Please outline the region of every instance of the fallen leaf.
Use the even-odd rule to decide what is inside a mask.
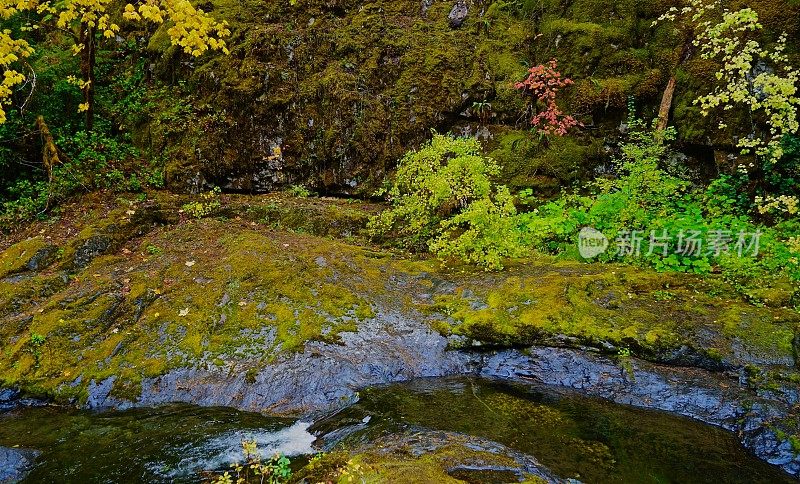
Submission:
[[[191,267],[197,263],[193,260],[185,262],[185,264],[187,267]]]
[[[189,308],[185,308],[179,311],[179,316],[183,317],[187,316],[189,312]]]

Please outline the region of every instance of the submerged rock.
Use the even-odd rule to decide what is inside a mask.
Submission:
[[[14,483],[22,480],[28,473],[33,466],[36,458],[41,454],[37,451],[33,450],[9,448],[0,446],[0,483]]]
[[[427,430],[417,430],[406,433],[385,436],[353,451],[369,469],[366,473],[372,473],[382,482],[434,482],[446,476],[468,482],[529,482],[556,483],[567,482],[556,477],[533,457],[516,451],[492,441],[459,433]],[[418,460],[424,456],[425,461]]]

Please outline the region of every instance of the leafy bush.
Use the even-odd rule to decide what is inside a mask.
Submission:
[[[488,268],[500,268],[502,257],[520,256],[524,252],[513,220],[516,210],[506,187],[496,185],[492,179],[501,171],[494,161],[482,156],[479,142],[471,138],[460,138],[434,133],[432,140],[416,151],[410,152],[400,160],[395,179],[387,194],[392,207],[371,220],[368,227],[373,236],[393,235],[399,237],[402,245],[415,249],[428,249],[442,257],[455,256]]]
[[[106,136],[98,132],[89,133],[81,131],[74,135],[61,137],[57,143],[63,152],[63,163],[53,166],[51,179],[43,171],[34,176],[17,179],[5,189],[4,200],[0,200],[0,227],[6,227],[42,216],[60,201],[77,192],[104,189],[122,192],[128,191],[138,192],[147,187],[162,188],[164,184],[164,176],[160,160],[154,160],[148,163],[141,162],[139,152],[124,140]]]
[[[611,179],[598,179],[588,186],[588,194],[566,194],[518,217],[525,243],[547,252],[577,257],[576,235],[582,227],[591,227],[603,233],[611,242],[610,249],[597,258],[601,261],[624,261],[647,264],[658,270],[704,273],[716,270],[736,285],[746,286],[762,277],[779,277],[783,274],[800,281],[798,266],[800,224],[794,218],[771,228],[758,224],[747,216],[748,203],[738,190],[738,179],[726,176],[717,179],[706,189],[690,190],[689,183],[667,173],[663,167],[669,155],[669,143],[674,137],[674,131],[647,130],[640,122],[635,122],[628,141],[621,146],[621,158],[615,161],[618,177]],[[687,251],[662,250],[657,242],[690,243],[690,236],[706,244],[697,250]],[[642,250],[635,253],[630,249],[638,232]],[[654,242],[658,250],[651,250]],[[709,246],[712,239],[716,247]]]
[[[200,196],[199,200],[192,201],[182,206],[182,210],[194,218],[202,218],[211,214],[221,207],[220,197],[221,191],[219,187],[214,187],[212,190]]]

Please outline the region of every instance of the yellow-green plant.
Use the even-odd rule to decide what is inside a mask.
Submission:
[[[513,218],[517,214],[507,187],[497,185],[492,179],[500,173],[500,168],[494,160],[482,156],[480,143],[475,139],[434,133],[433,138],[418,150],[409,152],[400,161],[395,178],[387,194],[392,207],[372,219],[367,227],[373,236],[391,235],[399,238],[407,248],[428,249],[442,257],[457,256],[465,261],[489,268],[501,268],[502,257],[519,256],[523,251]]]
[[[754,129],[748,133],[741,133],[737,143],[743,154],[754,153],[758,156],[778,161],[783,155],[782,141],[785,135],[799,132],[798,111],[800,104],[798,93],[799,71],[790,65],[786,50],[787,35],[782,33],[772,48],[764,47],[752,34],[762,29],[757,12],[749,7],[734,11],[724,8],[719,0],[687,0],[683,8],[674,7],[660,17],[660,21],[671,21],[685,26],[690,25],[695,32],[694,45],[699,48],[702,58],[717,61],[723,67],[715,74],[719,84],[708,94],[695,99],[695,103],[700,105],[703,115],[708,115],[712,110],[719,109],[730,111],[737,108],[744,108],[748,110],[754,126],[759,120],[765,128],[759,132]],[[728,128],[724,115],[718,126],[722,129]],[[749,168],[742,165],[741,170]]]
[[[182,210],[186,213],[195,218],[202,218],[211,214],[221,206],[220,197],[221,191],[219,187],[214,187],[212,190],[201,195],[199,200],[195,200],[183,205]]]
[[[263,484],[282,484],[288,482],[291,477],[290,461],[287,457],[277,454],[267,461],[262,460],[255,441],[243,441],[242,444],[245,463],[235,463],[231,466],[233,473],[227,472],[213,480],[213,484],[242,484],[256,482]]]

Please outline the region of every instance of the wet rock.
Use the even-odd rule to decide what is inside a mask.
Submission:
[[[674,366],[700,368],[711,371],[722,371],[734,369],[734,366],[726,362],[710,357],[707,353],[686,345],[675,348],[668,348],[664,349],[657,354],[655,360],[660,363]]]
[[[142,384],[142,394],[137,402],[123,401],[110,396],[113,379],[90,384],[87,405],[92,408],[142,406],[171,402],[189,402],[204,405],[225,405],[253,411],[263,411],[281,414],[299,414],[322,411],[342,406],[354,400],[359,389],[369,386],[409,380],[414,378],[466,374],[474,373],[480,356],[447,350],[447,339],[418,322],[393,313],[385,313],[361,325],[358,332],[341,334],[341,345],[310,341],[302,353],[293,354],[259,371],[254,378],[247,378],[246,368],[233,372],[196,367],[177,369],[159,377],[145,379]]]
[[[58,247],[51,245],[40,249],[29,259],[25,266],[27,270],[34,271],[38,271],[47,267],[57,260],[59,251]]]
[[[76,248],[74,254],[73,263],[76,268],[82,268],[88,266],[94,258],[107,252],[111,248],[114,241],[112,237],[107,235],[94,235],[81,242]]]
[[[458,1],[452,8],[448,16],[448,22],[451,28],[458,28],[462,26],[468,15],[468,11],[469,11],[467,3],[463,1]]]
[[[482,371],[482,376],[503,378],[511,380],[533,382],[570,388],[585,394],[604,398],[620,403],[646,408],[663,410],[691,417],[709,423],[732,429],[735,421],[744,414],[734,391],[729,390],[728,382],[711,373],[684,372],[678,369],[657,368],[642,362],[631,363],[630,370],[606,357],[566,349],[552,348],[531,348],[526,355],[517,351],[503,351],[489,357]]]
[[[41,453],[33,450],[9,448],[0,446],[0,483],[11,483],[20,481],[26,476],[33,466],[36,458]]]
[[[515,350],[501,351],[488,358],[481,372],[482,376],[569,388],[584,394],[603,398],[618,403],[644,408],[662,410],[692,418],[736,432],[740,435],[743,445],[761,458],[780,467],[791,475],[800,476],[800,456],[793,452],[789,443],[782,440],[765,424],[790,413],[788,402],[771,399],[759,399],[746,387],[733,385],[730,379],[723,375],[702,370],[665,367],[641,361],[627,361],[628,367],[603,356],[567,349],[534,347],[523,353]]]
[[[39,399],[26,397],[17,388],[8,388],[4,389],[0,389],[0,411],[6,411],[21,407],[30,407],[43,406],[47,404],[46,401]]]

